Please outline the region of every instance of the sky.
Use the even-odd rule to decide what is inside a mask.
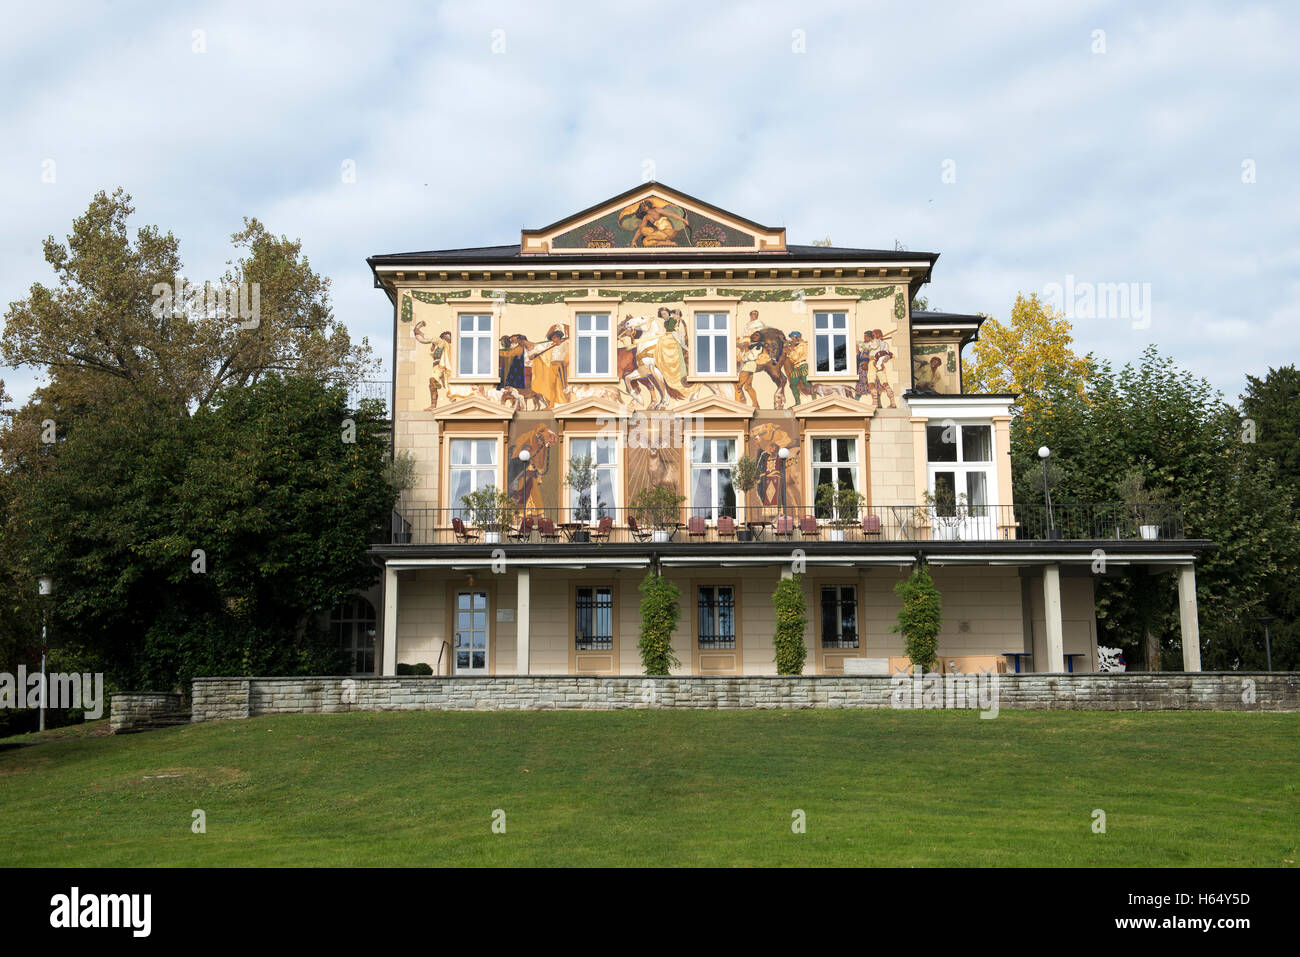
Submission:
[[[0,305],[25,297],[32,282],[52,283],[40,242],[65,237],[96,191],[124,187],[134,198],[136,221],[176,233],[190,279],[219,278],[245,215],[301,241],[314,269],[330,277],[336,316],[390,357],[392,307],[373,283],[364,258],[377,253],[517,243],[520,228],[543,226],[652,178],[763,224],[785,226],[790,241],[941,253],[926,295],[933,308],[1006,318],[1019,291],[1052,297],[1072,318],[1077,349],[1123,364],[1152,343],[1235,400],[1246,379],[1300,358],[1300,55],[1300,3],[694,3],[131,3],[79,3],[44,2],[7,8],[0,48]],[[38,382],[37,370],[0,368],[9,392],[21,402]]]

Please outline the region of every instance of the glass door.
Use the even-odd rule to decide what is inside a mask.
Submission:
[[[457,593],[456,619],[453,646],[456,675],[488,675],[489,612],[487,591],[478,590],[465,590]]]

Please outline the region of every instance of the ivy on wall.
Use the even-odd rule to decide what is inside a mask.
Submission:
[[[736,297],[743,301],[760,302],[787,302],[802,297],[821,295],[825,293],[827,287],[810,287],[801,289],[756,290],[752,289],[724,289],[720,288],[716,291],[719,296],[731,298]]]
[[[405,323],[412,321],[413,315],[413,308],[410,296],[405,294],[401,297],[400,316],[401,321]]]
[[[844,296],[856,296],[860,301],[867,302],[882,299],[894,293],[894,286],[883,286],[866,289],[839,286],[835,287],[836,294]]]
[[[902,321],[906,314],[906,303],[903,293],[899,292],[895,295],[894,318],[899,321]]]

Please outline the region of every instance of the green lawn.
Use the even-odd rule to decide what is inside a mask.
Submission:
[[[0,741],[0,846],[9,865],[1097,865],[1292,866],[1296,860],[1300,799],[1300,714],[1004,712],[991,721],[969,712],[823,711],[639,711],[629,712],[356,714],[257,718],[115,737],[62,729],[29,746]],[[207,834],[191,834],[191,811],[206,811]],[[794,809],[806,811],[807,833],[791,833]],[[1106,813],[1106,834],[1092,833],[1094,808]],[[506,813],[506,834],[491,832],[496,808]]]

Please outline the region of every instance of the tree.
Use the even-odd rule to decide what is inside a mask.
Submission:
[[[1246,391],[1241,397],[1241,412],[1243,420],[1240,430],[1240,437],[1245,448],[1256,460],[1271,460],[1277,464],[1280,477],[1300,498],[1300,372],[1294,364],[1270,370],[1262,380],[1248,374]]]
[[[341,664],[328,636],[312,628],[314,617],[373,582],[378,571],[365,560],[365,551],[385,527],[396,493],[384,479],[386,439],[378,408],[348,409],[345,390],[304,378],[272,375],[251,386],[224,388],[215,401],[189,417],[159,414],[140,404],[86,418],[57,443],[39,480],[15,490],[13,522],[26,567],[40,566],[57,581],[51,619],[69,640],[90,649],[117,683],[136,688],[168,688],[198,674],[285,674],[336,671]]]
[[[213,403],[222,388],[252,384],[272,372],[354,383],[376,366],[367,340],[353,347],[345,327],[333,317],[328,296],[329,281],[314,273],[298,242],[271,235],[257,219],[245,219],[243,228],[232,236],[234,247],[247,253],[231,263],[222,281],[230,287],[246,283],[247,306],[252,308],[255,283],[258,315],[252,319],[218,304],[215,281],[210,302],[197,282],[197,298],[177,294],[177,278],[183,273],[178,239],[152,225],[139,228],[133,242],[126,223],[134,210],[129,196],[119,188],[111,195],[97,192],[84,215],[75,220],[66,245],[49,236],[44,242],[44,257],[58,279],[53,288],[34,282],[26,299],[9,304],[0,356],[8,365],[34,367],[51,375],[60,401],[106,408],[128,397],[185,414]]]
[[[775,657],[778,675],[801,675],[807,654],[805,636],[808,620],[801,575],[780,579],[773,595],[773,600],[776,622],[774,638]]]
[[[646,675],[655,676],[666,676],[670,674],[670,669],[681,664],[673,651],[672,638],[681,614],[679,601],[680,591],[675,584],[659,575],[655,569],[651,569],[639,585],[641,595],[640,612],[642,620],[638,645]]]
[[[1063,392],[1072,392],[1080,397],[1085,397],[1092,364],[1092,356],[1079,356],[1072,349],[1071,325],[1063,314],[1055,313],[1033,293],[1027,298],[1022,293],[1016,297],[1009,322],[1004,324],[993,318],[986,319],[963,367],[963,389],[972,393],[1020,393],[1016,415],[1034,419],[1054,413],[1053,397]]]
[[[902,602],[893,631],[902,634],[906,653],[916,667],[923,671],[930,670],[937,658],[937,638],[942,626],[942,603],[941,596],[925,566],[918,566],[910,576],[896,583],[894,590]]]

